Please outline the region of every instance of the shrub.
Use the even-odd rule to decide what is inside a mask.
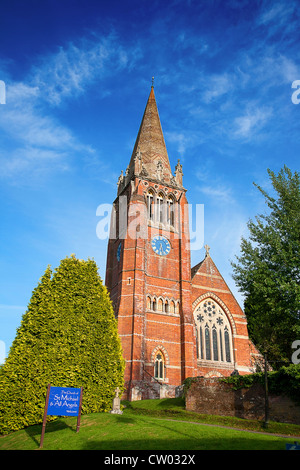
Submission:
[[[98,273],[96,264],[93,260],[83,261],[73,257],[62,260],[53,275],[49,266],[32,295],[31,299],[5,363],[0,370],[0,433],[5,433],[42,422],[47,384],[63,387],[83,387],[82,413],[108,411],[111,407],[115,388],[124,389],[124,362],[117,330],[117,324],[107,290]]]

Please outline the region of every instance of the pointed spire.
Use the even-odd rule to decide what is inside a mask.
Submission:
[[[152,84],[150,93],[139,130],[129,165],[131,171],[136,172],[135,165],[137,153],[141,161],[142,167],[147,172],[149,177],[157,179],[157,166],[162,167],[161,174],[163,179],[166,183],[170,182],[172,176],[169,159],[164,139],[157,107],[154,91],[154,78],[152,78]]]

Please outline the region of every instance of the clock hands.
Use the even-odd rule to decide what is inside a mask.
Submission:
[[[168,240],[165,237],[161,236],[157,236],[152,239],[152,247],[154,251],[157,255],[163,256],[168,254],[170,251],[170,244]]]

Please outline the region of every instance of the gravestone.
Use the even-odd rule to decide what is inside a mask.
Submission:
[[[115,391],[115,396],[113,400],[112,411],[111,409],[110,413],[115,414],[122,414],[123,412],[120,408],[120,402],[119,393],[120,391],[118,387],[117,387]]]

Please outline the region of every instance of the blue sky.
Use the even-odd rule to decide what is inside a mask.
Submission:
[[[214,0],[182,1],[25,0],[2,0],[0,6],[0,79],[6,84],[6,104],[0,104],[1,289],[0,308],[0,355],[8,352],[33,291],[49,263],[55,269],[61,259],[74,253],[81,259],[94,258],[104,279],[105,273],[107,240],[97,239],[96,228],[100,218],[96,214],[98,205],[111,203],[116,195],[116,182],[121,170],[127,168],[151,85],[151,77],[155,76],[155,93],[172,170],[180,157],[190,205],[204,204],[204,241],[210,245],[212,257],[241,304],[243,300],[232,279],[230,262],[239,251],[241,235],[247,236],[246,221],[265,210],[263,199],[253,184],[253,180],[271,192],[267,168],[278,172],[285,163],[293,171],[299,171],[300,106],[292,103],[292,82],[300,79],[299,21],[300,17],[299,1]],[[204,257],[204,248],[191,251],[192,266]]]

